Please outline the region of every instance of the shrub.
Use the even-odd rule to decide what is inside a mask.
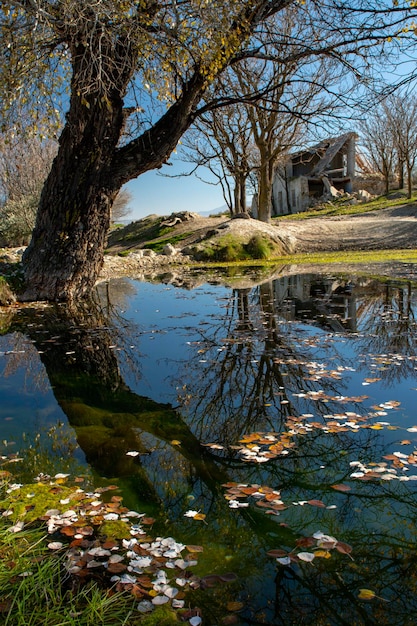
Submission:
[[[274,247],[271,241],[264,236],[256,233],[250,240],[246,246],[246,249],[250,257],[254,259],[266,259],[270,257]]]

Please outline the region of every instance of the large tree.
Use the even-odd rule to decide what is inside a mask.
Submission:
[[[343,42],[348,47],[387,37],[390,31],[385,27],[402,18],[398,3],[388,11],[383,5],[356,0],[348,7],[332,0],[321,5],[319,0],[311,0],[306,4],[282,0],[4,0],[0,10],[0,29],[2,44],[0,55],[0,84],[2,91],[2,127],[19,122],[14,116],[17,102],[39,118],[56,114],[51,94],[68,81],[69,92],[65,124],[59,139],[59,149],[42,192],[33,237],[24,257],[26,289],[21,299],[75,300],[90,293],[100,271],[112,204],[121,186],[144,172],[161,166],[171,154],[184,131],[190,126],[210,84],[237,58],[261,52],[251,47],[251,35],[267,20],[292,3],[321,22],[319,33],[326,29],[327,35],[315,38],[295,54],[329,53]],[[159,118],[147,114],[148,93],[154,94],[164,108]],[[335,28],[338,10],[339,28]],[[380,29],[374,33],[376,20]]]

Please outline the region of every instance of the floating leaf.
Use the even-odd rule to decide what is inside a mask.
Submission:
[[[343,542],[338,541],[335,547],[337,551],[343,554],[351,554],[352,550],[352,548],[350,545]]]
[[[302,561],[308,562],[312,562],[313,561],[315,557],[315,553],[303,552],[301,552],[297,554],[298,559]]]
[[[360,589],[359,591],[358,598],[364,600],[371,600],[375,598],[376,596],[375,592],[371,590],[367,589]]]
[[[168,602],[169,602],[169,598],[167,596],[163,595],[156,595],[152,600],[152,604],[157,606],[165,604]]]
[[[351,490],[351,487],[347,485],[343,484],[335,484],[337,485],[332,485],[331,487],[336,490],[342,492],[347,492]]]
[[[327,550],[321,549],[317,549],[319,550],[315,550],[314,554],[316,558],[331,558],[331,553]]]
[[[275,558],[281,558],[287,556],[287,552],[281,549],[272,549],[267,552],[268,557],[269,556]]]
[[[315,506],[321,508],[325,508],[326,506],[321,500],[314,499],[307,501],[307,503],[312,506]]]

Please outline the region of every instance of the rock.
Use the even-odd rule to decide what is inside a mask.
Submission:
[[[365,190],[362,189],[357,192],[357,196],[359,200],[363,202],[367,202],[369,201],[373,198],[372,194]]]
[[[343,191],[338,190],[338,189],[331,185],[330,186],[330,193],[331,197],[336,197],[334,198],[340,197],[344,195]]]
[[[163,247],[162,254],[166,256],[174,256],[179,253],[178,252],[178,251],[172,244],[168,243]]]
[[[236,214],[235,214],[231,216],[231,219],[251,219],[250,215],[247,213],[241,212]]]
[[[156,254],[153,250],[149,249],[143,249],[143,257],[154,257]]]

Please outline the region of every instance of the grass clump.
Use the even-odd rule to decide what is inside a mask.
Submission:
[[[274,251],[274,246],[271,240],[261,234],[257,234],[253,236],[245,247],[247,252],[252,259],[266,259],[270,258]]]
[[[0,306],[6,306],[12,304],[16,299],[14,294],[9,284],[6,279],[2,276],[0,276]]]
[[[249,241],[230,235],[226,235],[217,239],[208,241],[195,247],[191,252],[197,261],[204,261],[216,263],[228,263],[269,259],[282,254],[281,248],[273,240],[262,234],[255,234]]]

